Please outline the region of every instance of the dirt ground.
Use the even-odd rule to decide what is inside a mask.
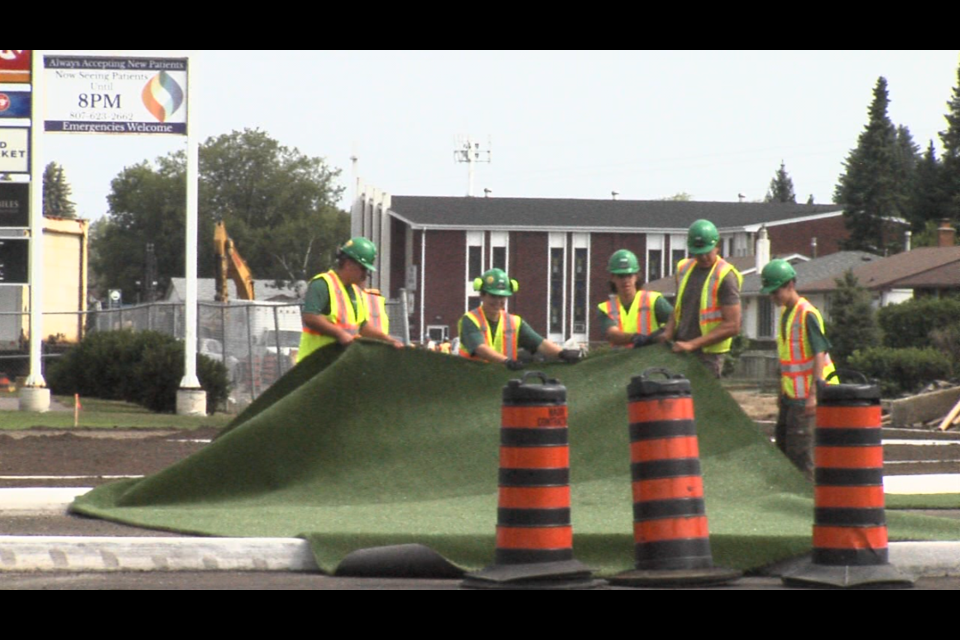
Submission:
[[[75,486],[93,487],[128,476],[137,476],[153,474],[198,451],[209,443],[216,434],[215,429],[202,429],[193,431],[117,430],[92,429],[67,431],[44,429],[32,429],[23,431],[0,433],[0,487]]]
[[[749,417],[755,421],[776,421],[778,411],[777,406],[777,396],[770,393],[761,393],[757,391],[737,390],[731,390],[730,393]]]

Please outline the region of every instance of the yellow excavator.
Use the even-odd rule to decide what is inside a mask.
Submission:
[[[227,233],[223,220],[216,222],[214,237],[215,254],[217,263],[216,274],[216,288],[215,301],[220,302],[227,302],[229,298],[228,278],[232,279],[235,284],[238,298],[242,300],[255,300],[253,276],[247,264],[236,249],[234,243]]]

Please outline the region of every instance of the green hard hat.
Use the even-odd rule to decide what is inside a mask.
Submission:
[[[474,280],[473,286],[474,290],[497,296],[511,296],[518,288],[518,284],[516,280],[510,279],[504,271],[498,268],[494,268],[487,271]]]
[[[634,253],[624,248],[613,253],[609,259],[608,268],[609,273],[617,275],[637,274],[640,270],[638,259]]]
[[[369,271],[376,272],[374,264],[376,260],[377,252],[375,245],[369,240],[363,237],[356,237],[349,240],[340,247],[340,252],[359,263],[362,266]]]
[[[796,273],[792,265],[783,259],[775,259],[770,262],[763,268],[761,276],[762,285],[761,294],[770,294],[796,278]]]
[[[687,241],[688,249],[691,255],[699,255],[708,253],[715,248],[719,241],[719,234],[714,224],[707,220],[702,219],[694,222],[689,228]]]

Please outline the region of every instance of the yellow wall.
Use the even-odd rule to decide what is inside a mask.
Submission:
[[[42,339],[47,341],[53,336],[58,336],[59,341],[78,342],[82,335],[85,317],[78,312],[86,311],[88,244],[89,221],[55,218],[44,218],[44,270]],[[28,287],[24,287],[23,299],[25,311],[29,309]],[[29,316],[23,318],[24,333],[29,336]]]

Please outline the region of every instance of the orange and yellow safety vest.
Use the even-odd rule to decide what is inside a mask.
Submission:
[[[638,333],[644,335],[649,335],[659,329],[661,325],[656,316],[655,309],[655,304],[662,294],[658,292],[641,290],[637,292],[628,311],[623,306],[617,294],[611,294],[608,301],[599,304],[598,308],[617,324],[618,329],[625,333]]]
[[[364,301],[366,306],[367,322],[371,327],[379,330],[385,334],[389,335],[389,317],[386,311],[385,303],[386,299],[375,290],[364,290]]]
[[[742,275],[732,265],[719,257],[711,269],[701,292],[699,322],[702,336],[706,336],[723,321],[721,309],[719,302],[719,288],[723,280],[729,273],[733,272],[737,278],[738,286],[742,286]],[[691,258],[682,261],[678,264],[677,277],[679,283],[675,308],[675,314],[676,326],[680,325],[682,302],[687,283],[696,265],[696,260]],[[720,342],[703,348],[702,352],[715,354],[729,352],[732,342],[732,336]]]
[[[492,335],[490,325],[480,306],[464,315],[458,323],[458,334],[462,336],[462,324],[466,318],[475,324],[481,331],[484,337],[484,344],[491,347],[496,351],[511,359],[517,359],[520,326],[522,322],[521,317],[501,311],[500,320],[497,325],[496,333]],[[472,356],[466,348],[461,337],[459,349],[459,355],[467,358],[480,359]]]
[[[322,279],[326,282],[330,293],[330,313],[325,316],[328,320],[351,335],[358,335],[361,324],[366,320],[366,307],[360,290],[356,285],[352,285],[354,292],[354,298],[357,302],[357,308],[352,304],[347,293],[347,289],[334,269],[311,278],[311,284],[314,280]],[[297,363],[318,349],[336,342],[336,338],[318,332],[303,325],[301,339],[297,357]]]
[[[784,309],[784,313],[789,312],[785,325],[781,324],[781,328],[777,335],[778,352],[781,368],[781,389],[783,394],[792,399],[806,399],[810,396],[815,366],[815,355],[806,329],[808,317],[811,313],[818,323],[821,331],[825,335],[823,319],[819,311],[802,296],[791,310]],[[825,380],[836,370],[829,355],[824,353],[825,359],[821,378]],[[827,384],[837,384],[838,380],[834,377]]]

